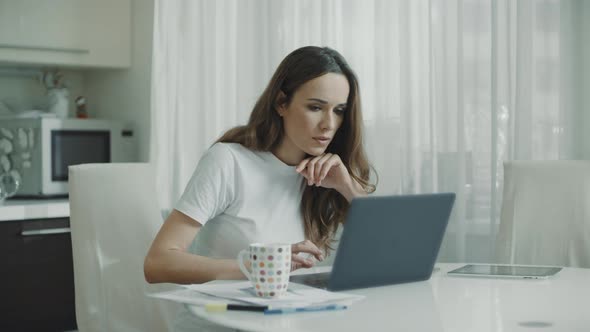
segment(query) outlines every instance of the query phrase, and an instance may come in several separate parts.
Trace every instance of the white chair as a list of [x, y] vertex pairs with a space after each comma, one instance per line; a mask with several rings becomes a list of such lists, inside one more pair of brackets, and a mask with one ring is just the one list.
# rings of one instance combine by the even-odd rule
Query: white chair
[[496, 245], [496, 262], [501, 263], [539, 265], [551, 265], [590, 268], [590, 161], [513, 161], [504, 163], [504, 187], [501, 214], [501, 220]]
[[70, 199], [70, 218], [74, 269], [76, 312], [78, 327], [81, 332], [92, 331], [166, 331], [172, 326], [174, 303], [150, 298], [144, 294], [164, 289], [162, 285], [150, 285], [145, 281], [143, 271], [143, 262], [148, 249], [163, 221], [160, 214], [157, 200], [154, 173], [149, 164], [88, 164], [69, 167]]

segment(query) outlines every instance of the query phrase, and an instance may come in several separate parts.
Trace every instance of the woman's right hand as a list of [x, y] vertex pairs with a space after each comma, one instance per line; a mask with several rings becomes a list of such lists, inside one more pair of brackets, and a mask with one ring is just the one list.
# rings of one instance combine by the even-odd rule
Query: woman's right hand
[[[291, 246], [291, 272], [300, 268], [310, 268], [314, 266], [315, 262], [312, 258], [313, 256], [318, 261], [323, 261], [324, 258], [323, 253], [314, 243], [308, 240], [296, 243]], [[298, 254], [303, 253], [303, 256]]]

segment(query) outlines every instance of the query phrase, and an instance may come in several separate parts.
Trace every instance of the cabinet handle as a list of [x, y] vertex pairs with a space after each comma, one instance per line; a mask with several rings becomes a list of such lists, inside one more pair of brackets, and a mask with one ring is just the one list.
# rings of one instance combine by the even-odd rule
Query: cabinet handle
[[70, 233], [71, 229], [68, 227], [64, 228], [53, 228], [43, 229], [33, 230], [23, 231], [21, 232], [21, 236], [37, 236], [41, 235], [58, 234]]
[[23, 45], [11, 44], [0, 43], [0, 48], [8, 48], [28, 50], [47, 51], [51, 51], [69, 53], [89, 53], [91, 52], [87, 49], [71, 48], [51, 47], [37, 46]]

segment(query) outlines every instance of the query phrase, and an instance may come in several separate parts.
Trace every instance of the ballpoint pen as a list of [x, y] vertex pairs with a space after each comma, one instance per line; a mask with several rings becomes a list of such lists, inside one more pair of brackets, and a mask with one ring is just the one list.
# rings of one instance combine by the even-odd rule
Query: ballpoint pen
[[248, 311], [263, 312], [269, 308], [268, 306], [260, 305], [237, 304], [217, 303], [211, 303], [205, 305], [206, 311], [211, 312], [223, 312], [229, 310], [244, 311]]
[[332, 304], [330, 305], [314, 306], [294, 308], [284, 308], [274, 309], [270, 308], [266, 310], [264, 310], [264, 314], [284, 314], [288, 313], [307, 312], [325, 311], [342, 310], [347, 309], [347, 306], [343, 305]]

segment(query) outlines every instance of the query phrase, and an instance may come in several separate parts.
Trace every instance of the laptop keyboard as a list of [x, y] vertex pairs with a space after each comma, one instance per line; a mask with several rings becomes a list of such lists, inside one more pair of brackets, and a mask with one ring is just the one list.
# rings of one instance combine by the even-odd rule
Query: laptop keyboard
[[302, 284], [316, 288], [326, 289], [328, 285], [328, 282], [330, 274], [329, 272], [323, 272], [325, 273], [320, 273], [300, 275], [290, 276], [290, 282], [298, 283]]

